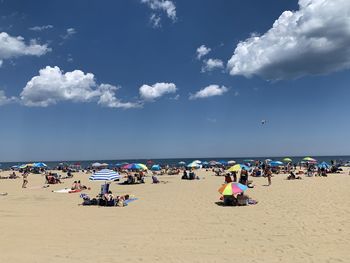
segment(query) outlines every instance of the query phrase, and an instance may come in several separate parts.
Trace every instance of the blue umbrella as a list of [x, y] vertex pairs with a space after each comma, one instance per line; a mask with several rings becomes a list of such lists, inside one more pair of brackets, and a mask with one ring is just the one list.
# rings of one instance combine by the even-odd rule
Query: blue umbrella
[[48, 166], [44, 163], [40, 162], [36, 163], [35, 164], [34, 162], [33, 167], [40, 168], [45, 168]]
[[319, 164], [318, 167], [328, 169], [331, 167], [328, 163], [324, 162], [323, 162]]
[[285, 165], [282, 163], [284, 162], [277, 161], [273, 161], [269, 163], [269, 165], [274, 167], [279, 166]]
[[104, 181], [113, 181], [117, 179], [120, 179], [121, 177], [118, 173], [112, 170], [106, 169], [102, 169], [102, 170], [95, 172], [91, 177], [90, 175], [89, 180], [90, 180], [97, 181], [95, 180]]
[[152, 171], [160, 171], [161, 169], [160, 165], [153, 165], [151, 168]]

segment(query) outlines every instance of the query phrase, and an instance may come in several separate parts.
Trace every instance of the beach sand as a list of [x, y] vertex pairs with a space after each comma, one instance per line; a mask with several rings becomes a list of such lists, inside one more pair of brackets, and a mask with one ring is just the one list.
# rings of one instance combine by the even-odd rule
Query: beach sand
[[[65, 180], [63, 184], [51, 186], [45, 189], [35, 188], [44, 184], [44, 176], [30, 174], [28, 189], [21, 189], [22, 179], [10, 180], [0, 180], [0, 192], [7, 192], [8, 196], [0, 196], [0, 262], [95, 262], [270, 262], [318, 262], [350, 262], [350, 178], [348, 169], [342, 174], [330, 175], [326, 178], [311, 177], [301, 180], [287, 181], [284, 174], [273, 177], [272, 186], [266, 187], [266, 178], [253, 178], [256, 187], [247, 191], [248, 196], [259, 201], [257, 205], [242, 207], [223, 207], [216, 204], [220, 196], [217, 191], [224, 179], [204, 170], [196, 173], [202, 179], [193, 181], [182, 181], [179, 176], [160, 176], [159, 179], [168, 183], [155, 185], [151, 184], [151, 178], [146, 178], [146, 185], [119, 185], [113, 182], [110, 189], [116, 194], [132, 194], [140, 199], [123, 208], [115, 207], [88, 207], [78, 206], [82, 201], [78, 194], [53, 194], [52, 190], [71, 186], [72, 182], [79, 179], [93, 189], [85, 192], [94, 197], [99, 191], [101, 183], [88, 181], [88, 175], [75, 173], [73, 179]], [[1, 172], [2, 177], [9, 172]]]

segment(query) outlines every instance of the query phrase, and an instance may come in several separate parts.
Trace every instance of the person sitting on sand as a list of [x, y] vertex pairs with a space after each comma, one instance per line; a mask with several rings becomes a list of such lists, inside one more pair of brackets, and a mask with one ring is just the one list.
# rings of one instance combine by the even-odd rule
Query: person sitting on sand
[[104, 197], [107, 206], [113, 206], [115, 205], [115, 201], [114, 197], [112, 193], [112, 191], [107, 191], [109, 192], [105, 194]]
[[15, 172], [11, 172], [13, 173], [9, 175], [11, 176], [7, 177], [10, 179], [14, 179], [18, 178], [18, 177]]
[[182, 175], [181, 179], [186, 180], [188, 179], [187, 171], [186, 168], [183, 172], [183, 177]]
[[116, 206], [121, 207], [127, 206], [126, 205], [125, 201], [129, 199], [130, 196], [127, 193], [126, 195], [118, 196], [116, 198]]
[[85, 190], [89, 188], [84, 185], [82, 185], [80, 179], [77, 183], [77, 187], [79, 187], [77, 189], [81, 190]]
[[225, 177], [225, 183], [227, 184], [232, 182], [232, 178], [231, 178], [230, 174], [226, 174]]
[[243, 167], [241, 171], [239, 182], [240, 183], [244, 185], [247, 185], [248, 179], [248, 174], [247, 170]]
[[303, 179], [299, 176], [296, 176], [291, 170], [289, 177], [288, 175], [287, 180]]
[[160, 182], [156, 176], [152, 176], [152, 182], [153, 184], [157, 184], [160, 183]]
[[71, 190], [78, 190], [79, 189], [78, 182], [76, 181], [74, 181], [72, 185]]

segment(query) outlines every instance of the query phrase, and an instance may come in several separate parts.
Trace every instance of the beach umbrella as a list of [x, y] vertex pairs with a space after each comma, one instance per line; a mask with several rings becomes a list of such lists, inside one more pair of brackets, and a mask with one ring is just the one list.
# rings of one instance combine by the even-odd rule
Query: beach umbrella
[[123, 169], [134, 170], [148, 170], [147, 166], [143, 164], [139, 163], [130, 163], [132, 164], [127, 164], [122, 167]]
[[283, 162], [277, 161], [273, 161], [269, 163], [269, 165], [275, 167], [284, 165]]
[[273, 160], [269, 159], [265, 159], [265, 162], [271, 162]]
[[218, 163], [220, 163], [222, 165], [227, 165], [228, 164], [227, 161], [223, 160], [219, 160]]
[[248, 163], [254, 162], [256, 160], [250, 159], [246, 159], [244, 160], [243, 161], [243, 162]]
[[285, 158], [281, 161], [288, 163], [288, 162], [292, 162], [292, 159], [290, 158]]
[[250, 169], [251, 168], [247, 166], [242, 164], [237, 164], [233, 166], [228, 169], [228, 172], [237, 172], [243, 169], [247, 170], [248, 172]]
[[328, 163], [324, 162], [323, 162], [319, 164], [318, 167], [328, 169], [331, 167]]
[[34, 162], [33, 167], [40, 168], [45, 168], [48, 166], [44, 163], [40, 162], [36, 163], [35, 164]]
[[121, 177], [118, 173], [112, 170], [106, 169], [102, 169], [102, 170], [95, 172], [91, 177], [90, 175], [89, 180], [96, 181], [113, 181], [117, 179], [120, 179]]
[[310, 162], [317, 162], [317, 160], [313, 158], [310, 157], [306, 157], [302, 159], [305, 161]]
[[248, 189], [249, 188], [245, 185], [238, 183], [230, 182], [232, 183], [225, 184], [221, 186], [218, 190], [219, 193], [223, 195], [231, 195], [241, 193]]
[[160, 165], [153, 165], [151, 168], [152, 171], [160, 171], [161, 169]]
[[208, 165], [209, 163], [205, 161], [201, 163], [204, 165]]
[[177, 164], [181, 165], [185, 165], [187, 164], [183, 161], [181, 161]]
[[102, 166], [101, 163], [97, 162], [94, 163], [90, 166], [95, 167], [101, 167]]
[[232, 160], [231, 160], [226, 163], [230, 164], [236, 164], [236, 161]]
[[196, 169], [200, 168], [200, 165], [197, 163], [191, 162], [193, 163], [188, 164], [187, 167], [190, 168], [196, 168]]
[[209, 165], [214, 166], [218, 164], [217, 161], [213, 160], [209, 162]]
[[194, 163], [201, 164], [202, 162], [200, 160], [196, 160], [191, 163]]

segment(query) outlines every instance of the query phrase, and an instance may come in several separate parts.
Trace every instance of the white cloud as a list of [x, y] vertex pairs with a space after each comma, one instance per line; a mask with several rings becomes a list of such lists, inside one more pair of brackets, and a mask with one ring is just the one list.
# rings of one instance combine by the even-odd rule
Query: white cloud
[[137, 102], [136, 103], [132, 102], [123, 102], [116, 98], [115, 93], [115, 92], [120, 88], [109, 84], [101, 84], [98, 89], [101, 93], [98, 103], [102, 106], [112, 108], [122, 108], [127, 109], [134, 108], [138, 108], [142, 107], [142, 104]]
[[24, 40], [21, 36], [15, 37], [10, 36], [5, 32], [0, 32], [0, 60], [2, 64], [2, 60], [7, 59], [13, 58], [21, 56], [26, 56], [30, 55], [35, 56], [41, 56], [52, 50], [45, 44], [43, 45], [38, 44], [35, 39], [30, 40], [29, 44], [26, 44]]
[[214, 85], [210, 85], [200, 90], [194, 94], [190, 94], [190, 95], [189, 99], [193, 100], [194, 99], [198, 99], [211, 97], [216, 96], [220, 96], [227, 92], [228, 90], [229, 89], [224, 86]]
[[204, 56], [208, 54], [208, 53], [212, 50], [204, 45], [201, 45], [201, 46], [197, 48], [196, 53], [197, 51], [197, 59], [199, 60]]
[[29, 30], [36, 31], [41, 31], [49, 29], [52, 29], [53, 27], [53, 25], [45, 25], [41, 26], [38, 26], [30, 27]]
[[4, 91], [2, 90], [0, 90], [0, 106], [14, 102], [17, 100], [15, 97], [10, 97], [10, 98], [6, 96]]
[[229, 61], [227, 66], [231, 75], [242, 75], [248, 77], [254, 75], [258, 75], [264, 78], [277, 80], [280, 79], [295, 78], [311, 74], [324, 74], [344, 69], [350, 68], [350, 21], [349, 17], [350, 9], [350, 1], [346, 0], [299, 0], [299, 10], [294, 12], [290, 11], [286, 11], [276, 20], [271, 29], [261, 36], [254, 35], [237, 45], [233, 55]]
[[213, 71], [213, 70], [217, 69], [224, 68], [224, 64], [222, 60], [218, 59], [211, 59], [211, 58], [209, 59], [204, 61], [203, 63], [204, 63], [202, 67], [201, 72]]
[[116, 98], [115, 93], [118, 88], [108, 84], [97, 85], [93, 73], [85, 73], [79, 70], [63, 73], [58, 66], [53, 67], [47, 66], [47, 67], [39, 71], [39, 75], [32, 78], [26, 85], [20, 95], [20, 99], [25, 106], [32, 106], [45, 107], [65, 101], [80, 102], [86, 102], [95, 101], [102, 106], [114, 108], [134, 108], [139, 106], [139, 104], [135, 103], [122, 102]]
[[77, 33], [77, 31], [73, 28], [68, 28], [66, 31], [65, 35], [60, 36], [65, 40], [71, 38], [73, 35]]
[[158, 15], [154, 14], [153, 13], [150, 17], [150, 22], [152, 25], [152, 27], [157, 28], [161, 27], [161, 19]]
[[[141, 2], [147, 4], [152, 10], [156, 11], [165, 12], [168, 18], [170, 18], [174, 23], [177, 19], [176, 14], [176, 7], [173, 1], [169, 0], [141, 0]], [[161, 27], [161, 18], [160, 16], [155, 14], [151, 14], [150, 19], [150, 23], [151, 21], [153, 28], [157, 28]]]
[[139, 92], [142, 99], [151, 101], [156, 99], [166, 94], [173, 93], [175, 93], [177, 90], [176, 85], [173, 83], [157, 83], [151, 86], [145, 84], [140, 87]]

